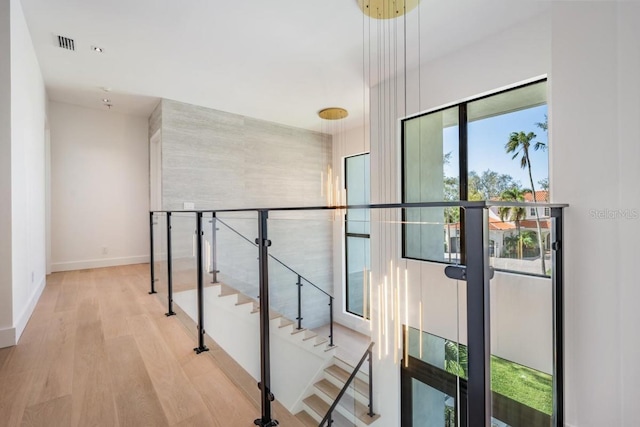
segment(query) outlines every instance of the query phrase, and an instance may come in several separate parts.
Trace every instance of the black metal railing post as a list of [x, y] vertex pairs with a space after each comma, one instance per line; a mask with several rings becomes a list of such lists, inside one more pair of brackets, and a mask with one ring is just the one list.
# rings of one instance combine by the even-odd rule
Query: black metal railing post
[[149, 294], [153, 294], [157, 293], [155, 290], [155, 270], [154, 247], [154, 212], [150, 211], [150, 220], [149, 224], [150, 230], [150, 280], [150, 289]]
[[216, 251], [217, 245], [217, 221], [216, 214], [217, 213], [213, 212], [211, 221], [212, 227], [211, 253], [211, 265], [212, 283], [218, 283], [218, 276], [217, 276], [219, 272], [217, 266], [217, 249]]
[[329, 296], [329, 304], [330, 324], [329, 322], [330, 332], [329, 338], [330, 340], [329, 347], [333, 347], [334, 345], [334, 321], [333, 323], [334, 311], [333, 313], [334, 305], [333, 307], [334, 298], [333, 296]]
[[368, 361], [369, 367], [368, 371], [369, 383], [369, 403], [368, 407], [369, 407], [368, 415], [372, 418], [375, 414], [373, 407], [373, 365], [372, 367], [373, 361], [372, 351], [369, 347], [368, 354]]
[[254, 424], [263, 427], [278, 426], [278, 421], [271, 419], [271, 402], [275, 399], [270, 389], [270, 327], [269, 304], [268, 261], [268, 248], [271, 243], [268, 239], [268, 234], [267, 230], [268, 222], [268, 211], [260, 209], [258, 221], [258, 237], [255, 242], [258, 246], [259, 264], [259, 281], [260, 351], [261, 382], [258, 385], [261, 391], [261, 418], [254, 420]]
[[302, 282], [301, 277], [299, 274], [297, 277], [297, 281], [296, 285], [298, 289], [297, 290], [297, 304], [298, 304], [297, 308], [298, 310], [296, 319], [298, 323], [297, 329], [300, 330], [302, 329], [302, 325], [301, 323], [303, 319], [302, 316], [302, 296], [301, 298]]
[[467, 405], [468, 415], [468, 427], [491, 427], [490, 352], [490, 277], [488, 247], [488, 215], [486, 207], [465, 207], [466, 261], [468, 353], [468, 401]]
[[198, 347], [194, 348], [194, 351], [198, 354], [209, 350], [204, 343], [204, 337], [205, 333], [204, 326], [204, 297], [203, 280], [204, 258], [202, 253], [203, 249], [202, 243], [203, 239], [202, 220], [203, 216], [202, 212], [196, 212], [196, 218], [197, 250], [196, 252], [197, 256], [197, 294], [198, 316]]
[[564, 271], [563, 248], [563, 237], [564, 229], [562, 208], [550, 208], [553, 232], [552, 251], [552, 268], [553, 308], [553, 341], [554, 345], [553, 358], [553, 427], [564, 427], [564, 314]]
[[176, 314], [173, 310], [173, 296], [172, 281], [173, 277], [172, 268], [172, 245], [171, 222], [171, 212], [167, 212], [166, 215], [167, 248], [167, 284], [168, 312], [164, 314], [167, 316], [171, 316]]

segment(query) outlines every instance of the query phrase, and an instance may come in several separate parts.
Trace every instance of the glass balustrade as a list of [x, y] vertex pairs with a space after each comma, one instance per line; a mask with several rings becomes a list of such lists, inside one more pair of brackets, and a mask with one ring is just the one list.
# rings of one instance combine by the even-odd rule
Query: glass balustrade
[[[433, 203], [353, 206], [345, 208], [303, 208], [151, 213], [153, 287], [170, 311], [183, 313], [201, 352], [216, 345], [255, 386], [248, 391], [260, 405], [259, 425], [292, 415], [318, 425], [366, 425], [380, 418], [379, 425], [434, 426], [559, 426], [563, 418], [562, 355], [562, 205], [535, 205], [540, 212], [541, 241], [523, 228], [538, 228], [538, 221], [517, 224], [500, 213], [518, 207], [480, 202]], [[368, 247], [350, 242], [344, 230], [357, 228], [348, 221], [366, 222]], [[438, 262], [404, 257], [408, 246], [424, 255]], [[457, 224], [444, 216], [442, 212], [458, 211]]]

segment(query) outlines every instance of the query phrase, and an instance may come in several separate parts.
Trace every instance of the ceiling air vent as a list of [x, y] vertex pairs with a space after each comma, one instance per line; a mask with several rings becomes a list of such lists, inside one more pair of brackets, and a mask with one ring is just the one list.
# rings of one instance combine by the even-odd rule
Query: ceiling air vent
[[74, 40], [63, 36], [58, 35], [57, 38], [59, 47], [65, 49], [73, 51], [75, 51], [75, 44]]

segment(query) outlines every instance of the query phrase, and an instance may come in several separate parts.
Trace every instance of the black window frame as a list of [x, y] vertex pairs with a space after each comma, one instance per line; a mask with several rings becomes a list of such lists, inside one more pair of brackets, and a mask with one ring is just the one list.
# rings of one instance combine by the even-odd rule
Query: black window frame
[[[361, 315], [349, 310], [349, 283], [348, 260], [348, 238], [352, 237], [368, 239], [370, 244], [370, 229], [368, 234], [360, 233], [350, 233], [348, 230], [348, 209], [346, 209], [344, 216], [345, 231], [344, 234], [344, 260], [345, 266], [344, 270], [345, 290], [345, 311], [350, 314], [361, 318], [365, 320], [370, 320], [370, 314], [368, 317], [364, 310], [364, 303], [363, 306], [363, 314]], [[347, 168], [347, 159], [366, 155], [370, 155], [370, 152], [364, 152], [362, 153], [356, 154], [345, 157], [343, 166], [344, 170], [344, 182], [345, 190], [347, 190], [347, 181], [348, 177]], [[366, 298], [364, 294], [362, 298]], [[369, 306], [369, 313], [371, 309]]]
[[[402, 202], [406, 203], [405, 172], [405, 122], [453, 108], [458, 107], [458, 148], [459, 166], [458, 170], [459, 180], [459, 201], [468, 201], [468, 123], [467, 106], [471, 103], [541, 83], [547, 83], [549, 79], [545, 77], [519, 85], [460, 102], [451, 104], [404, 118], [400, 120], [400, 150], [401, 192]], [[402, 220], [401, 235], [402, 243], [401, 254], [403, 259], [444, 264], [456, 264], [445, 260], [427, 259], [406, 256], [406, 209], [402, 209]], [[459, 263], [464, 265], [466, 261], [465, 222], [462, 211], [459, 218], [460, 225], [460, 258]], [[541, 275], [523, 272], [515, 273], [544, 277], [550, 277]]]

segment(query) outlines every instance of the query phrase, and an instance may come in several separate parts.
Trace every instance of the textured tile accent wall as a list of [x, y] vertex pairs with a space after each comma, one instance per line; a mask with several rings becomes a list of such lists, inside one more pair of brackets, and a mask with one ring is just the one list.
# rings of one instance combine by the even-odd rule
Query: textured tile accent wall
[[149, 119], [149, 138], [153, 137], [156, 132], [161, 128], [162, 124], [162, 103], [160, 101], [152, 113]]
[[[332, 162], [332, 141], [328, 135], [169, 100], [162, 100], [160, 120], [152, 114], [151, 120], [159, 121], [162, 132], [162, 205], [165, 210], [182, 210], [184, 201], [194, 203], [196, 209], [258, 208], [297, 206], [319, 206], [325, 204], [321, 186], [321, 176]], [[332, 234], [333, 214], [326, 212], [314, 213], [273, 213], [269, 221], [269, 236], [273, 243], [270, 253], [332, 295]], [[219, 269], [223, 278], [231, 285], [254, 297], [258, 295], [257, 248], [221, 225], [217, 242]], [[292, 319], [296, 317], [297, 276], [274, 262], [270, 262], [271, 306]], [[303, 327], [314, 327], [328, 322], [328, 297], [306, 284], [303, 288]], [[187, 220], [174, 223], [174, 253], [178, 256], [191, 257], [193, 225]], [[257, 225], [254, 214], [221, 215], [222, 219], [251, 241], [257, 237]]]

